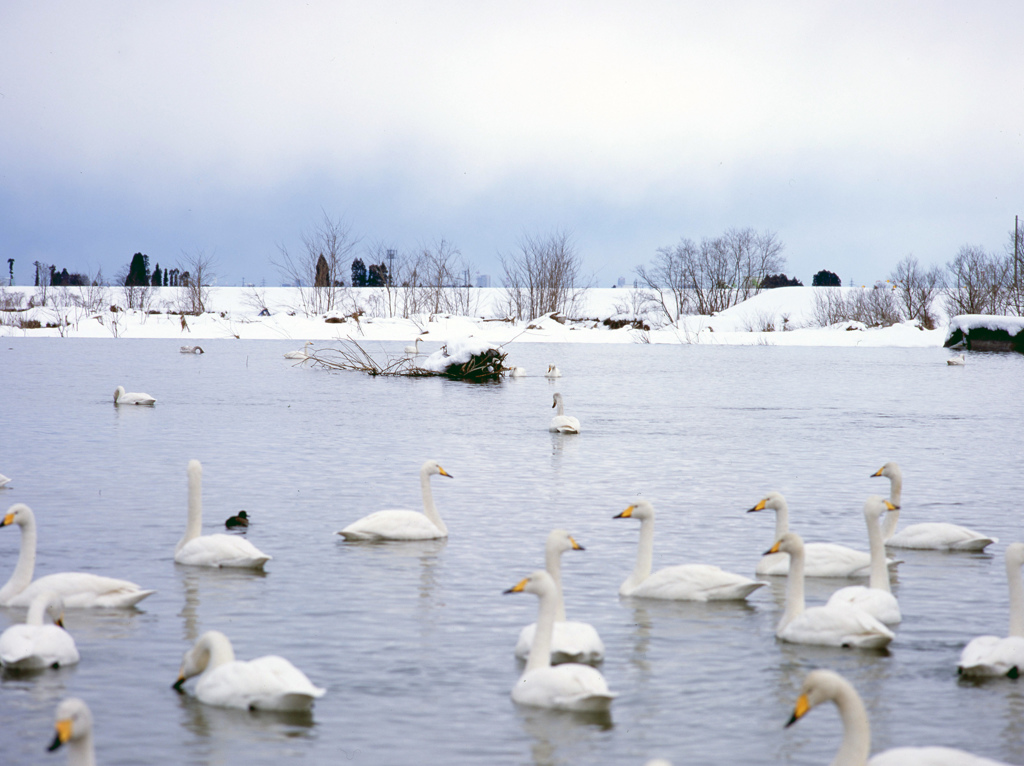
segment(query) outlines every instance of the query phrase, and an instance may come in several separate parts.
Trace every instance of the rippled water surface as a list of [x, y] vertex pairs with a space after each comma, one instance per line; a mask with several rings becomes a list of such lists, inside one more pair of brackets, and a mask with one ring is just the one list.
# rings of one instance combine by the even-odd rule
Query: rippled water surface
[[[835, 709], [822, 708], [784, 731], [804, 673], [815, 667], [835, 668], [854, 683], [869, 706], [875, 751], [898, 745], [941, 743], [1024, 764], [1024, 680], [967, 685], [954, 675], [960, 648], [974, 635], [1007, 631], [1007, 592], [1001, 553], [1021, 533], [1024, 356], [974, 354], [963, 368], [947, 368], [941, 349], [512, 345], [510, 360], [537, 375], [493, 385], [469, 385], [433, 379], [380, 379], [295, 366], [281, 357], [298, 342], [208, 342], [203, 356], [181, 355], [174, 341], [5, 339], [0, 349], [0, 472], [13, 478], [0, 503], [26, 502], [40, 523], [37, 574], [80, 569], [127, 578], [159, 591], [133, 611], [68, 613], [66, 623], [83, 657], [78, 667], [0, 679], [3, 763], [61, 762], [61, 754], [46, 755], [56, 702], [69, 694], [84, 698], [93, 710], [100, 763], [639, 764], [657, 755], [681, 764], [828, 763], [841, 733]], [[861, 507], [868, 493], [888, 493], [887, 481], [868, 477], [887, 460], [899, 460], [905, 474], [903, 521], [954, 520], [1002, 538], [989, 554], [904, 553], [895, 587], [905, 617], [887, 654], [782, 645], [773, 638], [783, 599], [782, 581], [758, 590], [746, 605], [656, 603], [619, 599], [616, 588], [633, 566], [639, 525], [611, 518], [641, 494], [658, 510], [654, 566], [701, 561], [749, 575], [774, 534], [770, 515], [744, 513], [769, 489], [788, 496], [792, 525], [807, 538], [867, 547]], [[619, 696], [607, 721], [515, 707], [508, 695], [520, 671], [512, 651], [519, 628], [535, 619], [536, 598], [501, 593], [543, 563], [544, 537], [556, 525], [570, 530], [587, 551], [563, 557], [568, 617], [593, 623], [607, 646], [602, 672]], [[213, 628], [228, 634], [240, 659], [280, 653], [327, 690], [309, 717], [211, 709], [171, 690], [183, 653], [198, 634]], [[186, 517], [186, 462], [203, 461], [206, 533], [243, 508], [253, 517], [247, 538], [273, 557], [265, 576], [179, 567], [171, 558]], [[417, 469], [426, 458], [436, 458], [455, 479], [434, 478], [435, 499], [451, 533], [447, 542], [380, 545], [345, 544], [334, 532], [366, 513], [386, 507], [420, 507]], [[557, 436], [546, 431], [555, 389], [583, 424], [581, 436]], [[114, 408], [111, 395], [117, 384], [158, 397], [156, 408]], [[0, 529], [0, 580], [10, 573], [20, 545], [17, 529]], [[840, 583], [821, 581], [808, 586], [809, 602], [820, 602]], [[0, 609], [0, 629], [24, 618], [24, 610]], [[539, 376], [550, 361], [565, 371], [556, 384]]]

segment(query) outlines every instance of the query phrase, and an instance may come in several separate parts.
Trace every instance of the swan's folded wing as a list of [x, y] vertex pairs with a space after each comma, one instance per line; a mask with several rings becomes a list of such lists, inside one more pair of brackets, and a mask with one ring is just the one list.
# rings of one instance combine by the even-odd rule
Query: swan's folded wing
[[890, 593], [880, 589], [856, 585], [842, 588], [834, 592], [828, 599], [827, 606], [851, 606], [865, 611], [880, 621], [889, 625], [901, 622], [901, 612], [897, 599]]
[[47, 591], [56, 592], [62, 599], [66, 608], [124, 608], [133, 606], [156, 591], [145, 590], [133, 582], [89, 573], [67, 572], [47, 575], [34, 581], [7, 604], [13, 606], [28, 606], [36, 596]]
[[886, 541], [886, 545], [893, 547], [914, 549], [979, 551], [992, 544], [998, 542], [998, 538], [989, 537], [966, 527], [942, 522], [930, 522], [911, 525], [896, 533]]
[[1024, 637], [1013, 636], [1009, 637], [981, 636], [971, 640], [963, 650], [958, 665], [959, 671], [964, 675], [987, 676], [1016, 675], [1024, 669]]
[[73, 639], [66, 631], [54, 625], [32, 625], [19, 624], [10, 627], [0, 638], [0, 663], [5, 665], [38, 668], [70, 665], [79, 662], [79, 655]]
[[323, 695], [325, 690], [314, 686], [304, 674], [283, 658], [271, 655], [248, 661], [235, 661], [224, 664], [202, 674], [196, 688], [196, 694], [205, 704], [243, 709], [284, 710], [308, 709], [315, 699]]
[[930, 747], [901, 747], [888, 750], [869, 759], [868, 766], [1007, 766], [1005, 763], [982, 757], [961, 750], [950, 748], [934, 746]]
[[213, 534], [194, 538], [183, 544], [175, 553], [175, 561], [182, 564], [196, 566], [251, 568], [262, 568], [272, 557], [262, 552], [246, 539], [235, 535]]
[[565, 664], [528, 671], [519, 679], [512, 693], [513, 700], [517, 703], [541, 707], [567, 710], [590, 711], [606, 710], [617, 694], [610, 691], [601, 673], [590, 666], [578, 664]]
[[835, 646], [846, 646], [864, 648], [883, 648], [894, 638], [894, 634], [885, 625], [862, 610], [846, 606], [829, 606], [827, 607], [813, 607], [806, 610], [777, 633], [780, 639], [795, 643]]
[[422, 513], [410, 510], [381, 510], [368, 515], [349, 525], [339, 532], [346, 540], [356, 541], [389, 540], [413, 540], [432, 539], [446, 536]]
[[664, 568], [654, 573], [644, 580], [631, 595], [638, 597], [663, 599], [704, 601], [713, 600], [739, 600], [745, 598], [750, 593], [765, 584], [740, 575], [725, 571], [715, 565], [693, 564], [683, 564]]
[[20, 624], [11, 626], [0, 635], [0, 662], [4, 665], [17, 665], [33, 655], [35, 646], [31, 626]]
[[[591, 663], [598, 662], [604, 658], [605, 648], [595, 628], [587, 623], [566, 621], [554, 623], [551, 647], [552, 663], [578, 662]], [[515, 648], [515, 656], [524, 659], [528, 657], [533, 641], [536, 629], [536, 623], [532, 623], [521, 630]]]

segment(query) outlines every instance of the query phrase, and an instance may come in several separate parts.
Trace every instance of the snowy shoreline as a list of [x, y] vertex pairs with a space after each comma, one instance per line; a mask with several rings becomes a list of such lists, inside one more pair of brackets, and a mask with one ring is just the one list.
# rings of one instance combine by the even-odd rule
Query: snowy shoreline
[[[913, 321], [882, 328], [867, 328], [853, 321], [820, 328], [814, 322], [815, 296], [818, 290], [856, 291], [864, 288], [789, 287], [766, 290], [741, 303], [712, 316], [685, 316], [675, 323], [643, 330], [628, 326], [612, 330], [602, 320], [635, 318], [626, 306], [635, 305], [633, 289], [595, 288], [587, 290], [578, 314], [586, 319], [562, 322], [547, 316], [528, 321], [506, 321], [504, 288], [473, 288], [465, 291], [473, 316], [459, 316], [445, 313], [413, 314], [408, 319], [373, 316], [367, 307], [382, 305], [382, 288], [345, 289], [339, 310], [311, 316], [302, 314], [300, 288], [211, 287], [207, 313], [182, 316], [176, 309], [182, 288], [157, 288], [150, 293], [148, 311], [109, 308], [124, 303], [123, 289], [108, 287], [98, 301], [95, 288], [48, 288], [47, 305], [0, 313], [0, 338], [41, 337], [153, 339], [177, 339], [185, 343], [212, 339], [403, 341], [446, 342], [454, 338], [474, 337], [495, 344], [519, 342], [902, 347], [941, 347], [947, 334], [949, 318], [937, 311], [941, 321], [935, 330], [925, 330]], [[2, 297], [20, 299], [23, 307], [38, 294], [38, 287], [4, 287]], [[256, 292], [270, 315], [261, 316]], [[42, 325], [34, 330], [20, 326], [33, 320]], [[360, 309], [367, 313], [353, 317]]]

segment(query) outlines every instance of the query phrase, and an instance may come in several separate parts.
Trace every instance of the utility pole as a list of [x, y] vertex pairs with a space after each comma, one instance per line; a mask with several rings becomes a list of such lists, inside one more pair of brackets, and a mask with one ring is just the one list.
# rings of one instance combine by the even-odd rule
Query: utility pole
[[1019, 316], [1021, 313], [1020, 290], [1018, 279], [1018, 264], [1020, 244], [1019, 221], [1019, 216], [1015, 214], [1014, 247], [1014, 290], [1016, 301], [1016, 308]]

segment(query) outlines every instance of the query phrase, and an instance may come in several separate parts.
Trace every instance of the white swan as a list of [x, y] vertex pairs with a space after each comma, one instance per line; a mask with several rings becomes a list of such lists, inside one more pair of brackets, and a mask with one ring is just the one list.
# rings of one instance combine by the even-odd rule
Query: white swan
[[1016, 679], [1024, 668], [1024, 584], [1021, 579], [1021, 567], [1024, 562], [1024, 543], [1016, 542], [1008, 546], [1005, 555], [1006, 571], [1009, 589], [1009, 607], [1010, 617], [1008, 637], [1000, 637], [988, 635], [974, 638], [963, 649], [958, 665], [958, 673], [968, 676], [984, 677], [989, 676], [1008, 676]]
[[307, 341], [304, 345], [302, 349], [297, 350], [285, 353], [283, 357], [287, 359], [304, 360], [309, 359], [308, 350], [309, 352], [309, 347], [313, 345], [313, 341]]
[[[545, 567], [555, 583], [557, 592], [557, 606], [551, 646], [551, 663], [555, 664], [568, 662], [585, 663], [595, 663], [603, 660], [605, 648], [595, 628], [587, 623], [566, 620], [561, 574], [561, 554], [569, 550], [584, 550], [565, 529], [554, 529], [547, 537], [545, 548]], [[515, 656], [524, 659], [529, 655], [538, 623], [532, 623], [521, 630], [515, 648]]]
[[0, 474], [0, 488], [6, 487], [9, 483], [12, 480], [2, 474]]
[[791, 718], [786, 726], [790, 726], [822, 702], [831, 701], [836, 704], [843, 726], [843, 739], [831, 766], [1007, 766], [1000, 762], [974, 755], [961, 750], [943, 747], [899, 747], [882, 752], [869, 759], [870, 747], [870, 726], [864, 705], [858, 693], [850, 683], [833, 671], [818, 669], [810, 672], [805, 678]]
[[526, 369], [520, 366], [516, 366], [511, 369], [510, 373], [510, 377], [517, 378], [526, 377], [527, 373]]
[[433, 539], [447, 537], [448, 531], [435, 506], [430, 485], [430, 477], [435, 474], [452, 478], [436, 461], [428, 460], [420, 468], [420, 481], [424, 509], [423, 513], [410, 510], [383, 510], [372, 513], [352, 523], [337, 533], [350, 541], [400, 541]]
[[[77, 663], [80, 657], [73, 638], [64, 628], [62, 620], [63, 614], [63, 602], [57, 593], [51, 591], [41, 593], [32, 601], [24, 624], [16, 624], [9, 627], [0, 635], [0, 666], [16, 669], [37, 669], [66, 666]], [[43, 619], [47, 617], [52, 621], [48, 624]]]
[[418, 356], [420, 353], [418, 346], [421, 341], [421, 337], [417, 337], [414, 341], [414, 344], [410, 346], [405, 346], [404, 351], [405, 354], [413, 356]]
[[[805, 577], [848, 577], [867, 576], [870, 572], [871, 558], [869, 553], [838, 544], [813, 542], [804, 544], [805, 556]], [[783, 495], [778, 492], [769, 492], [753, 507], [747, 513], [771, 509], [776, 511], [775, 540], [779, 539], [789, 531], [788, 514], [788, 505]], [[756, 566], [755, 573], [761, 575], [786, 576], [789, 571], [789, 561], [785, 553], [765, 554]], [[887, 559], [887, 566], [893, 569], [903, 562], [898, 560]]]
[[865, 501], [864, 512], [868, 532], [871, 560], [870, 578], [868, 587], [859, 585], [842, 588], [833, 593], [826, 605], [844, 604], [854, 606], [865, 611], [886, 625], [895, 625], [901, 622], [901, 612], [897, 599], [892, 595], [889, 571], [885, 563], [885, 549], [880, 526], [880, 519], [883, 513], [897, 510], [892, 503], [876, 495], [872, 495]]
[[549, 364], [548, 368], [545, 374], [545, 378], [553, 379], [558, 378], [562, 376], [562, 374], [555, 364]]
[[645, 598], [699, 601], [722, 600], [742, 600], [755, 590], [765, 585], [740, 575], [727, 572], [716, 566], [699, 564], [686, 564], [667, 567], [652, 573], [654, 522], [654, 509], [649, 501], [641, 499], [613, 518], [634, 518], [641, 521], [637, 560], [633, 571], [620, 587], [619, 595]]
[[205, 353], [201, 346], [186, 346], [180, 346], [180, 353], [187, 354], [201, 354]]
[[607, 711], [616, 694], [610, 691], [601, 673], [589, 665], [570, 663], [551, 666], [550, 661], [552, 636], [558, 605], [558, 588], [551, 576], [545, 570], [538, 570], [504, 593], [526, 592], [535, 594], [540, 598], [535, 639], [523, 673], [512, 689], [511, 697], [517, 704], [564, 710], [591, 712]]
[[199, 461], [192, 459], [188, 465], [188, 519], [185, 534], [176, 545], [174, 557], [175, 562], [185, 565], [198, 566], [263, 569], [270, 556], [262, 552], [246, 539], [236, 535], [221, 534], [201, 535], [202, 521], [202, 467]]
[[[937, 522], [913, 524], [896, 533], [899, 518], [899, 510], [888, 515], [882, 529], [883, 539], [887, 546], [898, 548], [981, 552], [989, 545], [998, 542], [998, 538], [990, 537], [965, 527], [949, 523]], [[901, 506], [902, 482], [902, 473], [899, 464], [890, 460], [871, 476], [876, 477], [885, 477], [890, 479], [890, 501], [898, 510]]]
[[960, 356], [949, 358], [946, 361], [947, 365], [952, 366], [961, 366], [965, 365], [965, 356], [961, 352]]
[[55, 713], [55, 721], [56, 735], [47, 749], [52, 752], [65, 744], [69, 755], [67, 761], [70, 766], [95, 766], [95, 759], [92, 730], [93, 722], [91, 712], [85, 702], [78, 698], [65, 698], [58, 706]]
[[114, 401], [115, 405], [155, 405], [156, 399], [149, 395], [144, 393], [136, 393], [126, 392], [123, 386], [117, 386], [114, 395]]
[[553, 396], [553, 403], [552, 408], [556, 408], [556, 414], [552, 419], [549, 426], [549, 431], [555, 433], [572, 434], [576, 434], [580, 433], [580, 425], [579, 420], [575, 417], [565, 415], [562, 395], [556, 391]]
[[790, 570], [786, 586], [785, 611], [776, 628], [776, 636], [781, 640], [792, 643], [870, 649], [885, 648], [894, 639], [894, 634], [882, 623], [864, 611], [848, 605], [831, 605], [806, 608], [804, 596], [804, 544], [798, 533], [788, 532], [771, 548], [772, 552], [784, 551], [790, 555]]
[[21, 528], [20, 553], [13, 573], [6, 583], [0, 590], [0, 606], [29, 606], [37, 595], [46, 591], [54, 591], [61, 597], [66, 608], [109, 607], [131, 607], [156, 591], [144, 590], [132, 582], [88, 573], [68, 572], [47, 575], [33, 581], [36, 554], [37, 534], [34, 513], [27, 505], [19, 503], [11, 506], [0, 522], [0, 527], [16, 524]]
[[214, 706], [249, 710], [308, 711], [325, 690], [314, 686], [307, 676], [282, 657], [270, 655], [247, 661], [236, 660], [230, 640], [221, 632], [212, 630], [203, 634], [184, 655], [178, 678], [172, 687], [181, 692], [185, 681], [199, 675], [195, 688], [195, 696], [202, 703]]

